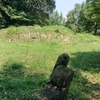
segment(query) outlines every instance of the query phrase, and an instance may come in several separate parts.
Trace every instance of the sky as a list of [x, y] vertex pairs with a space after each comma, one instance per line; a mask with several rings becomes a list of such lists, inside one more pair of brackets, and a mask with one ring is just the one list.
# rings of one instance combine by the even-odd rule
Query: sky
[[81, 3], [80, 4], [84, 1], [87, 1], [85, 0], [55, 0], [56, 4], [56, 8], [55, 11], [56, 9], [59, 13], [62, 12], [63, 16], [66, 17], [66, 16], [70, 10], [74, 9], [74, 5], [77, 3]]

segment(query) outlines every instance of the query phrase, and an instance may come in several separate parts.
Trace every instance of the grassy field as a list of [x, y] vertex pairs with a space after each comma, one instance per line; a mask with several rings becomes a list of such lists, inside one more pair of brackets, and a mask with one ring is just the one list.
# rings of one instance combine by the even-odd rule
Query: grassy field
[[36, 98], [36, 94], [39, 94], [48, 80], [56, 61], [58, 56], [62, 53], [68, 53], [70, 57], [70, 61], [68, 65], [71, 69], [75, 70], [73, 81], [72, 81], [68, 96], [68, 100], [100, 100], [100, 37], [98, 36], [94, 36], [90, 34], [74, 34], [73, 32], [66, 28], [62, 26], [49, 26], [41, 27], [37, 25], [33, 26], [26, 26], [14, 27], [12, 26], [6, 29], [4, 29], [0, 30], [0, 60], [1, 58], [0, 65], [0, 100], [37, 100]]

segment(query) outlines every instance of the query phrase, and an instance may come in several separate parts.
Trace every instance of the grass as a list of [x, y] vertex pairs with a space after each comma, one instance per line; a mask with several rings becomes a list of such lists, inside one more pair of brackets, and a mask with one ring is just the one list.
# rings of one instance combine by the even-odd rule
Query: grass
[[31, 26], [25, 27], [27, 26], [15, 27], [12, 26], [8, 28], [0, 30], [0, 60], [1, 58], [0, 65], [0, 100], [37, 100], [35, 93], [39, 94], [48, 80], [53, 68], [59, 54], [64, 53], [62, 52], [68, 53], [70, 57], [70, 61], [68, 67], [72, 68], [75, 72], [73, 80], [71, 84], [71, 85], [68, 96], [68, 100], [99, 100], [100, 98], [100, 60], [99, 62], [100, 56], [100, 37], [87, 34], [74, 34], [73, 32], [66, 28], [61, 26], [52, 26], [46, 27], [48, 26], [42, 27], [41, 27], [37, 25], [35, 26]]

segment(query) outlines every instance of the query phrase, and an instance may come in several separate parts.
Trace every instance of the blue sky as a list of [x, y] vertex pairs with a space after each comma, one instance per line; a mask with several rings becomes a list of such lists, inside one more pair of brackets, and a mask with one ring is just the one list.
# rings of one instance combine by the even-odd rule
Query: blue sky
[[56, 9], [59, 13], [62, 12], [64, 16], [65, 17], [70, 10], [74, 9], [74, 5], [77, 3], [81, 3], [80, 4], [84, 1], [87, 1], [85, 0], [55, 0], [56, 4], [56, 8], [55, 11]]

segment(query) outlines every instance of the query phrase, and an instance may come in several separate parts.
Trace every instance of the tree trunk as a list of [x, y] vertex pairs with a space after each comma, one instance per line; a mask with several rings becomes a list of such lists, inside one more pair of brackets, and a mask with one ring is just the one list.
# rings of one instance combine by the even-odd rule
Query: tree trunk
[[94, 31], [94, 35], [97, 35], [97, 29], [98, 25], [99, 24], [95, 23]]

